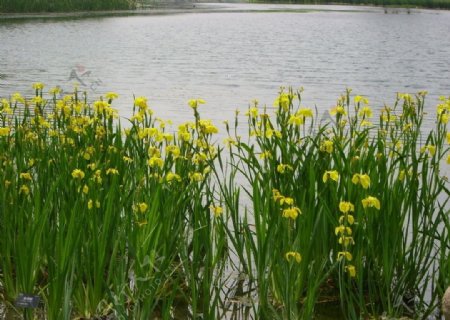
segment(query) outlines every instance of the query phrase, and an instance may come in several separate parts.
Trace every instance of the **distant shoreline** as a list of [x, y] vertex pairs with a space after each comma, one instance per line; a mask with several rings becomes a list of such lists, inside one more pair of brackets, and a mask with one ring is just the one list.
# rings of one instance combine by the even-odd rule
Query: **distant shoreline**
[[[127, 10], [112, 10], [90, 11], [54, 12], [35, 12], [19, 13], [15, 12], [9, 13], [4, 13], [0, 12], [0, 21], [11, 20], [46, 19], [54, 19], [81, 18], [105, 17], [118, 16], [116, 17], [133, 16], [164, 15], [172, 14], [195, 13], [230, 12], [247, 12], [251, 11], [260, 12], [275, 12], [292, 11], [287, 9], [249, 10], [240, 10], [232, 9], [228, 10], [225, 3], [215, 3], [211, 5], [212, 3], [186, 3], [175, 5], [165, 5], [150, 7]], [[429, 8], [425, 7], [399, 6], [391, 5], [387, 6], [383, 6], [371, 4], [357, 4], [335, 3], [324, 4], [276, 3], [259, 2], [257, 3], [243, 3], [259, 5], [257, 4], [290, 5], [299, 5], [298, 12], [329, 11], [325, 8], [312, 8], [307, 6], [349, 6], [359, 8], [368, 7], [366, 8], [381, 9], [385, 8], [385, 13], [396, 13], [403, 12], [395, 9], [405, 10], [408, 9], [440, 10], [449, 10], [447, 9]], [[224, 7], [215, 6], [215, 5], [224, 4]]]
[[[234, 1], [226, 2], [204, 2], [164, 3], [157, 3], [143, 7], [139, 7], [134, 9], [120, 10], [93, 10], [59, 11], [50, 12], [46, 11], [26, 12], [4, 12], [0, 11], [0, 20], [7, 19], [33, 19], [50, 18], [54, 19], [63, 18], [79, 18], [92, 17], [115, 16], [146, 15], [157, 15], [172, 14], [194, 12], [233, 12], [236, 10], [228, 10], [224, 7], [220, 8], [215, 5], [223, 4], [225, 7], [228, 3], [259, 4], [313, 6], [346, 6], [393, 9], [395, 8], [404, 9], [419, 9], [442, 10], [450, 10], [450, 1], [445, 0], [441, 1], [447, 7], [438, 7], [431, 5], [429, 6], [425, 5], [426, 1], [420, 0], [414, 0], [409, 3], [395, 4], [379, 4], [376, 0], [372, 3], [347, 3], [343, 2], [313, 3], [265, 2], [266, 1], [247, 2], [238, 2]], [[317, 9], [305, 9], [305, 11], [316, 11]], [[417, 3], [423, 1], [425, 3], [419, 6]], [[401, 2], [401, 0], [390, 0]], [[429, 0], [428, 4], [433, 4]]]

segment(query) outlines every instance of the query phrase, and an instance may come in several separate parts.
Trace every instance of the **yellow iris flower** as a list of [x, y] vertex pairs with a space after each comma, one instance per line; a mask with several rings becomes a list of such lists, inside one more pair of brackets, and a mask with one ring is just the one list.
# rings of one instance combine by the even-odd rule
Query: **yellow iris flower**
[[37, 90], [41, 90], [43, 89], [45, 85], [44, 84], [40, 82], [35, 82], [37, 83], [33, 83], [33, 86], [32, 84], [33, 89]]
[[148, 208], [148, 205], [144, 202], [142, 202], [137, 205], [138, 210], [142, 213], [145, 213]]
[[106, 170], [106, 174], [109, 175], [118, 175], [119, 173], [119, 171], [117, 169], [113, 168], [109, 168]]
[[346, 215], [342, 215], [339, 219], [339, 223], [341, 223], [341, 224], [345, 221], [343, 220], [347, 220], [348, 224], [350, 224], [350, 225], [354, 224], [354, 216], [349, 214], [344, 214]]
[[368, 189], [370, 185], [371, 181], [369, 176], [366, 174], [354, 174], [352, 178], [352, 183], [355, 184], [361, 184], [361, 185], [364, 189]]
[[353, 258], [351, 253], [347, 251], [341, 251], [343, 252], [338, 252], [338, 260], [342, 258], [344, 258], [348, 261], [351, 261], [352, 259]]
[[279, 164], [277, 167], [277, 172], [281, 173], [282, 174], [286, 172], [286, 170], [292, 171], [293, 170], [292, 166], [291, 166], [287, 164]]
[[148, 107], [147, 102], [147, 98], [143, 97], [137, 97], [134, 102], [135, 106], [137, 106], [140, 110], [145, 111], [147, 108]]
[[82, 170], [78, 169], [74, 169], [72, 172], [72, 176], [74, 179], [78, 179], [80, 180], [84, 178], [85, 174]]
[[289, 218], [293, 220], [295, 220], [298, 216], [298, 215], [302, 213], [300, 209], [297, 207], [291, 207], [283, 210], [282, 215], [285, 218]]
[[352, 234], [352, 231], [350, 227], [347, 227], [343, 225], [341, 225], [335, 228], [335, 234], [338, 235], [348, 235], [348, 236]]
[[344, 201], [341, 201], [339, 205], [339, 210], [343, 213], [354, 212], [354, 205], [352, 203]]
[[320, 147], [320, 151], [322, 151], [326, 152], [330, 154], [333, 152], [333, 145], [334, 145], [333, 141], [329, 140], [323, 141]]
[[333, 171], [326, 171], [323, 176], [323, 181], [325, 184], [328, 180], [329, 179], [333, 180], [337, 182], [339, 178], [339, 173], [335, 170], [331, 170]]
[[373, 207], [377, 209], [378, 210], [380, 210], [380, 202], [376, 197], [368, 196], [368, 197], [362, 200], [363, 207], [365, 208], [369, 207]]
[[220, 216], [223, 212], [223, 208], [219, 206], [215, 206], [211, 205], [210, 208], [211, 211], [216, 218]]
[[302, 259], [301, 254], [295, 251], [290, 251], [285, 254], [285, 259], [290, 262], [292, 258], [295, 262], [300, 263]]
[[188, 102], [188, 104], [191, 108], [196, 109], [200, 104], [204, 104], [206, 103], [205, 100], [201, 99], [190, 99]]
[[434, 156], [436, 151], [436, 146], [432, 145], [427, 145], [423, 147], [420, 150], [421, 153], [428, 153], [432, 156]]
[[0, 128], [0, 136], [8, 136], [10, 133], [11, 129], [8, 127], [3, 127], [5, 128]]
[[27, 172], [23, 173], [20, 173], [20, 178], [26, 180], [32, 180], [31, 174]]
[[356, 271], [355, 266], [351, 265], [349, 265], [345, 267], [345, 271], [348, 272], [349, 276], [353, 278], [356, 277]]
[[334, 116], [335, 115], [346, 115], [346, 112], [344, 107], [340, 106], [337, 106], [335, 107], [329, 111], [330, 115]]
[[22, 185], [19, 190], [19, 193], [26, 195], [28, 195], [30, 191], [28, 187], [29, 186], [23, 185]]
[[202, 174], [203, 173], [195, 172], [193, 173], [189, 173], [189, 177], [191, 181], [195, 182], [199, 182], [203, 180], [204, 178]]
[[154, 156], [148, 160], [148, 165], [151, 167], [158, 167], [162, 168], [164, 164], [164, 160], [158, 157]]
[[366, 106], [362, 108], [361, 109], [359, 112], [359, 116], [367, 118], [371, 118], [373, 115], [372, 109], [368, 106]]

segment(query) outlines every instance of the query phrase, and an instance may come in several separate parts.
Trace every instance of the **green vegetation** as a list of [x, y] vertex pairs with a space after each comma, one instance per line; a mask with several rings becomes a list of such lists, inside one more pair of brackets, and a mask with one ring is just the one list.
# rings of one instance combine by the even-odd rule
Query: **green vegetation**
[[329, 120], [320, 122], [312, 110], [301, 105], [301, 91], [281, 90], [273, 108], [261, 108], [255, 101], [244, 115], [238, 112], [233, 123], [225, 123], [223, 144], [216, 142], [219, 130], [210, 120], [200, 118], [204, 100], [189, 100], [194, 118], [172, 130], [171, 122], [154, 116], [144, 97], [135, 98], [132, 115], [124, 130], [112, 105], [117, 95], [110, 92], [91, 105], [80, 91], [60, 98], [58, 89], [51, 89], [48, 98], [43, 93], [43, 84], [35, 83], [36, 96], [28, 100], [17, 93], [0, 101], [0, 299], [11, 308], [19, 293], [38, 294], [44, 302], [40, 310], [18, 310], [27, 320], [46, 314], [47, 319], [92, 319], [112, 315], [117, 319], [184, 318], [221, 319], [254, 317], [258, 319], [311, 319], [322, 303], [332, 303], [348, 320], [376, 316], [425, 318], [438, 310], [440, 297], [450, 282], [449, 183], [440, 170], [450, 164], [450, 134], [447, 129], [450, 112], [450, 98], [443, 98], [437, 109], [436, 128], [426, 133], [423, 127], [425, 93], [399, 95], [392, 106], [384, 108], [376, 121], [367, 99], [347, 92], [339, 98]]
[[0, 13], [10, 13], [15, 12], [19, 13], [40, 12], [58, 12], [81, 11], [106, 10], [110, 10], [131, 9], [135, 7], [135, 0], [0, 0]]
[[[135, 9], [137, 5], [144, 6], [149, 4], [153, 5], [158, 4], [165, 4], [165, 1], [131, 0], [0, 0], [0, 13], [26, 13], [49, 12], [93, 11], [106, 10], [122, 10]], [[296, 4], [324, 4], [369, 5], [392, 7], [415, 7], [444, 9], [450, 9], [450, 0], [338, 0], [334, 1], [320, 0], [296, 0], [284, 1], [248, 0], [252, 3], [266, 3], [268, 2]]]

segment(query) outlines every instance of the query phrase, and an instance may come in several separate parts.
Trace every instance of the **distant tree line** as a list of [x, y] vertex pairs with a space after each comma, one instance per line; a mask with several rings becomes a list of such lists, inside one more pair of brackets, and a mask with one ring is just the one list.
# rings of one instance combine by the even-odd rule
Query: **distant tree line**
[[50, 12], [73, 11], [84, 11], [107, 10], [114, 10], [131, 9], [135, 7], [136, 0], [0, 0], [0, 12], [6, 13], [7, 12]]
[[[0, 0], [0, 13], [21, 12], [53, 12], [76, 11], [116, 10], [133, 9], [139, 3], [149, 2], [149, 0]], [[283, 1], [273, 0], [246, 0], [250, 2], [271, 3], [287, 3], [310, 4], [336, 4], [365, 5], [388, 6], [413, 7], [438, 8], [443, 9], [450, 9], [450, 0], [330, 0], [287, 0]], [[183, 2], [196, 1], [198, 0], [181, 0]], [[222, 2], [222, 0], [217, 1]]]

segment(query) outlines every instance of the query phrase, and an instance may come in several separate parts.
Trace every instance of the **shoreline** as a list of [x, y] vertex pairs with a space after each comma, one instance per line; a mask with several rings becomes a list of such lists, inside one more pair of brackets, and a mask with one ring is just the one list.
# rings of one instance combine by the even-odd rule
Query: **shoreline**
[[[371, 11], [399, 9], [402, 10], [416, 10], [449, 11], [448, 9], [442, 8], [436, 8], [420, 7], [405, 5], [388, 5], [382, 6], [371, 4], [350, 4], [340, 3], [318, 4], [272, 3], [258, 2], [259, 3], [236, 2], [228, 2], [224, 3], [220, 2], [210, 3], [205, 2], [195, 3], [190, 3], [149, 6], [142, 8], [127, 10], [84, 11], [62, 12], [41, 12], [19, 13], [4, 13], [0, 12], [0, 21], [13, 20], [44, 19], [90, 18], [97, 17], [110, 17], [143, 16], [193, 13], [238, 12], [277, 12], [292, 11], [302, 13], [312, 12], [341, 11], [345, 12], [352, 11], [358, 12], [361, 11]], [[227, 8], [228, 4], [237, 5], [235, 4], [267, 5], [287, 5], [298, 6], [298, 9], [271, 8], [263, 9], [245, 9]], [[326, 8], [331, 6], [343, 8], [343, 10]], [[356, 10], [348, 10], [343, 7], [354, 7]]]

